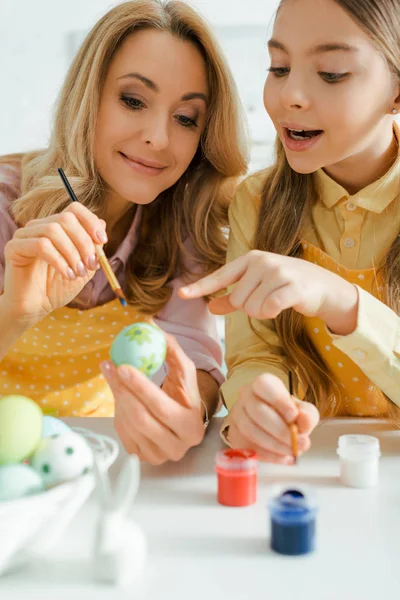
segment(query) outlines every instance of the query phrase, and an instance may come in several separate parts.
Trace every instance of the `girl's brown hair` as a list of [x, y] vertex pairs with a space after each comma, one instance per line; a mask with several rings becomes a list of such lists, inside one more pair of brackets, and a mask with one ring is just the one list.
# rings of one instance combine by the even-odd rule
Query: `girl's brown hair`
[[22, 196], [13, 203], [12, 211], [18, 224], [22, 226], [30, 220], [44, 217], [61, 211], [70, 203], [57, 172], [58, 166], [63, 168], [81, 202], [99, 216], [103, 215], [104, 183], [101, 179], [94, 163], [94, 135], [101, 91], [111, 61], [126, 38], [140, 30], [153, 28], [194, 44], [203, 56], [207, 70], [210, 98], [207, 121], [197, 152], [184, 175], [176, 183], [143, 209], [142, 223], [137, 246], [129, 260], [126, 295], [130, 303], [146, 314], [153, 315], [159, 312], [169, 299], [171, 291], [168, 283], [179, 270], [181, 276], [187, 275], [184, 257], [185, 236], [189, 236], [198, 268], [206, 274], [222, 265], [225, 259], [226, 241], [227, 209], [236, 178], [245, 173], [247, 164], [247, 141], [236, 87], [218, 46], [206, 23], [189, 5], [182, 1], [137, 0], [120, 4], [108, 12], [90, 31], [73, 61], [60, 94], [53, 132], [48, 149], [17, 157], [3, 157], [2, 162], [20, 162], [22, 169]]
[[[276, 140], [276, 161], [272, 168], [268, 170], [263, 188], [258, 225], [254, 239], [254, 248], [289, 256], [301, 257], [301, 234], [306, 216], [310, 215], [312, 207], [318, 197], [318, 192], [314, 174], [299, 174], [289, 166], [281, 140]], [[332, 378], [324, 362], [306, 333], [303, 316], [291, 309], [282, 312], [275, 320], [275, 325], [288, 362], [288, 367], [296, 371], [307, 400], [316, 405], [323, 416], [332, 416], [341, 409], [339, 402], [333, 402], [333, 396], [341, 397], [337, 393], [337, 384]], [[379, 51], [383, 53], [393, 74], [400, 82], [400, 0], [333, 0], [339, 5], [367, 32]], [[377, 270], [385, 273], [385, 296], [387, 304], [399, 315], [400, 309], [400, 238], [397, 236], [383, 263]], [[390, 415], [400, 422], [399, 409], [391, 402]], [[286, 1], [282, 0], [280, 7]]]

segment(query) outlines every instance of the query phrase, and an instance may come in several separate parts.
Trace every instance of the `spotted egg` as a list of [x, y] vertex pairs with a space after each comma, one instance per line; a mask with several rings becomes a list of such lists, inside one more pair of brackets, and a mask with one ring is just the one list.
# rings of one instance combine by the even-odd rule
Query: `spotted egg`
[[43, 480], [46, 487], [51, 487], [58, 484], [75, 478], [85, 474], [90, 471], [93, 465], [93, 451], [84, 437], [71, 430], [63, 433], [53, 435], [43, 439], [31, 459], [31, 466], [39, 473]]
[[139, 322], [124, 328], [115, 339], [111, 347], [110, 354], [111, 359], [116, 366], [127, 364], [133, 366], [150, 378], [158, 371], [163, 364], [166, 356], [167, 346], [165, 337], [161, 329], [149, 323]]

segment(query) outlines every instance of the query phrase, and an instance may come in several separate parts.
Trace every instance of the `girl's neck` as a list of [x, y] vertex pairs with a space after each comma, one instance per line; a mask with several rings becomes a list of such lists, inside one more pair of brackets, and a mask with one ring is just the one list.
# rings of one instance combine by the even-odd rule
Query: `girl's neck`
[[395, 161], [398, 155], [398, 142], [393, 134], [393, 126], [390, 120], [388, 127], [386, 125], [383, 133], [381, 127], [378, 134], [367, 149], [337, 164], [324, 168], [325, 172], [351, 195], [353, 195], [379, 179], [388, 171]]

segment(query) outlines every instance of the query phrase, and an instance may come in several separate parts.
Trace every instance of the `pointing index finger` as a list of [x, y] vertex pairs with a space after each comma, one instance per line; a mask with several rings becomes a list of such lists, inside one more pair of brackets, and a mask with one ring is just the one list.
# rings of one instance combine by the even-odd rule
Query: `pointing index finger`
[[242, 256], [225, 265], [213, 273], [190, 285], [180, 288], [179, 293], [180, 298], [189, 299], [203, 297], [224, 289], [238, 281], [242, 276], [246, 270], [247, 266], [247, 256]]

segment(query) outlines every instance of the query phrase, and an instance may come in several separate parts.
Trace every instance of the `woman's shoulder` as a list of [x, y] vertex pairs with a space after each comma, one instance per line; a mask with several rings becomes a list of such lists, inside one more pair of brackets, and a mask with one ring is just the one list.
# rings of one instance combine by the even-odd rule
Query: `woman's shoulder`
[[9, 205], [14, 200], [19, 197], [21, 190], [21, 163], [18, 157], [11, 156], [9, 157], [0, 158], [0, 206], [3, 208]]
[[6, 157], [6, 159], [0, 158], [0, 237], [3, 242], [10, 238], [17, 227], [11, 212], [11, 208], [12, 202], [20, 196], [21, 190], [21, 163], [18, 158], [10, 157]]

